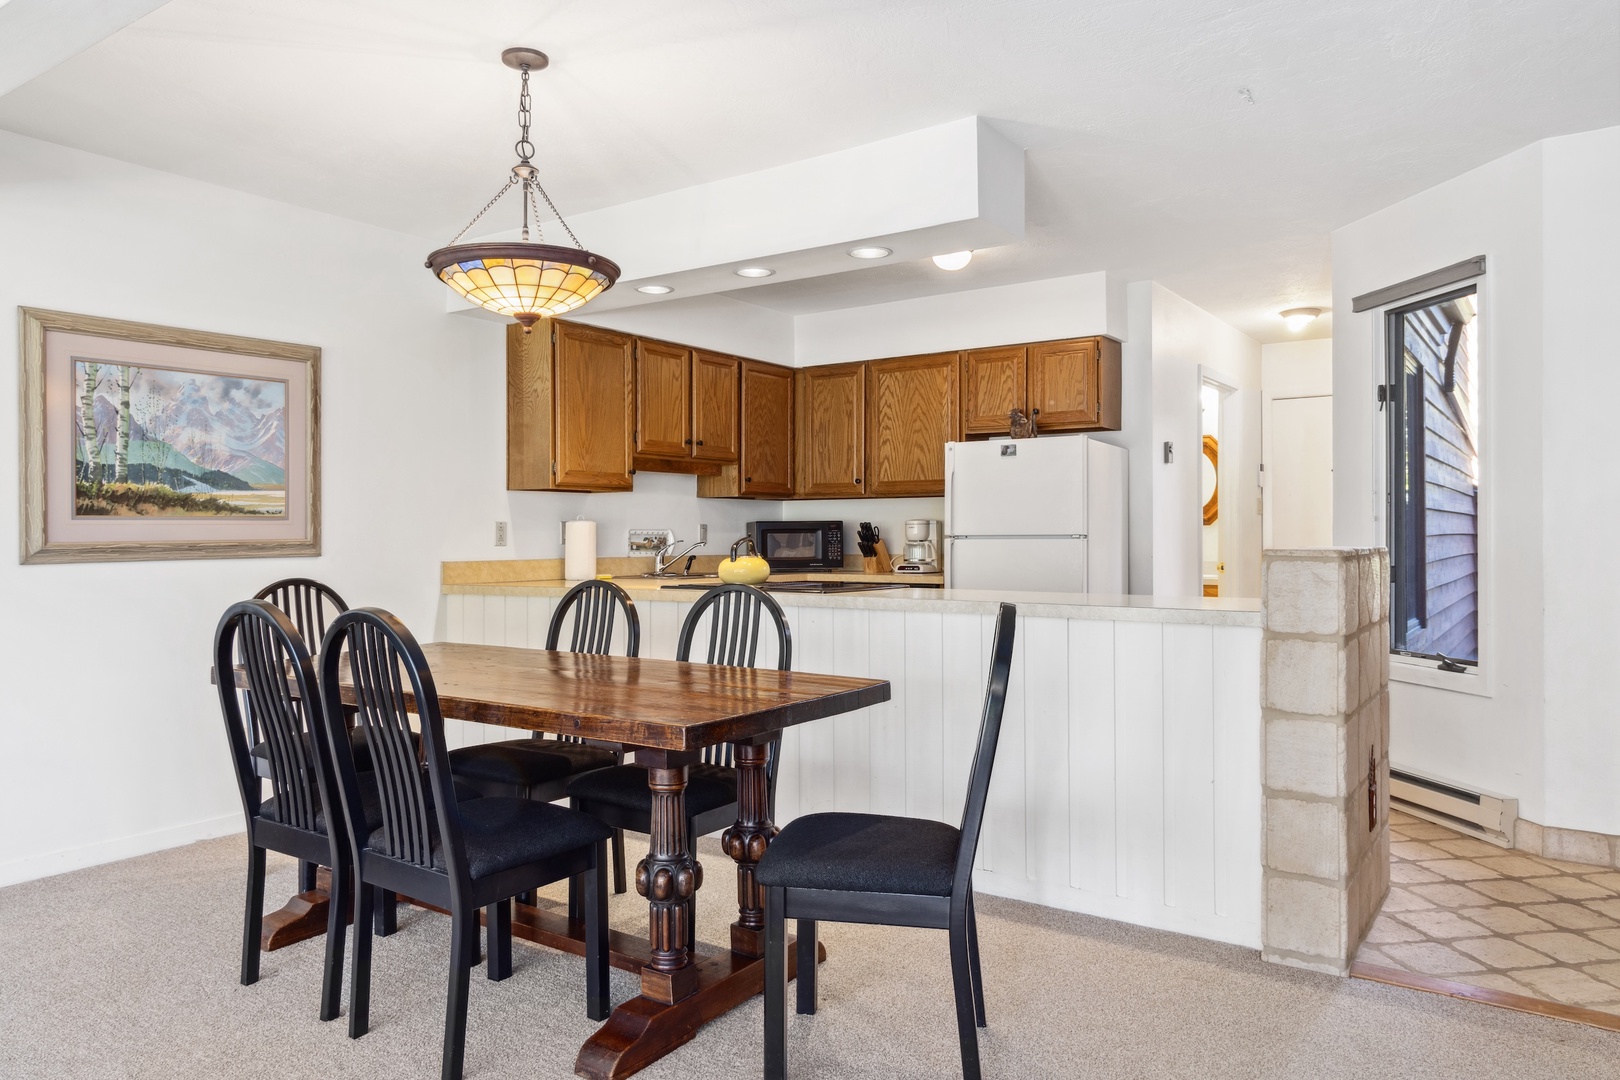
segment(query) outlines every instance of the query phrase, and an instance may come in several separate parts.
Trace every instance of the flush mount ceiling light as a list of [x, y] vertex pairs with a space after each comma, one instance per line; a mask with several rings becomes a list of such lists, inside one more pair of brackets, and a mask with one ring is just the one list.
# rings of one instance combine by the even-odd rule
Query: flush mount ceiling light
[[937, 267], [943, 270], [952, 271], [959, 270], [968, 265], [973, 255], [971, 249], [952, 253], [933, 256], [932, 260]]
[[1279, 317], [1283, 319], [1291, 331], [1297, 332], [1319, 317], [1322, 309], [1314, 307], [1301, 307], [1284, 310], [1279, 312]]
[[892, 249], [880, 246], [864, 246], [849, 250], [848, 255], [854, 258], [867, 260], [884, 258], [892, 254]]
[[[509, 48], [502, 53], [502, 63], [521, 72], [522, 85], [519, 106], [520, 137], [514, 148], [519, 159], [505, 185], [448, 245], [429, 254], [425, 264], [438, 278], [469, 301], [484, 308], [517, 319], [528, 333], [536, 321], [574, 310], [615, 284], [621, 270], [608, 258], [584, 250], [541, 185], [532, 158], [536, 150], [529, 137], [531, 114], [529, 74], [549, 66], [546, 54], [529, 48]], [[523, 203], [521, 241], [458, 243], [489, 209], [515, 187], [521, 187]], [[536, 195], [545, 202], [574, 246], [547, 245], [537, 224], [535, 230], [538, 242], [530, 243], [530, 221], [534, 215]]]
[[663, 295], [672, 293], [674, 291], [673, 287], [659, 284], [650, 284], [637, 287], [636, 291], [646, 294], [655, 295]]
[[774, 275], [775, 271], [764, 267], [751, 266], [740, 268], [734, 271], [737, 276], [748, 278], [762, 278]]

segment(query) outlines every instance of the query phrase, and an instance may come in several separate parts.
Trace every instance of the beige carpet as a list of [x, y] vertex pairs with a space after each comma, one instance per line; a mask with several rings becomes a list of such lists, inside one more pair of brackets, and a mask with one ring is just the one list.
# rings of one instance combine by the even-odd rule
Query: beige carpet
[[[246, 989], [236, 982], [244, 856], [241, 838], [228, 838], [0, 890], [0, 1076], [7, 1078], [430, 1078], [438, 1075], [448, 933], [443, 917], [406, 908], [398, 936], [377, 942], [371, 1034], [351, 1043], [342, 1020], [323, 1025], [316, 1018], [321, 944], [315, 940], [265, 956], [262, 981]], [[1620, 1034], [1366, 982], [1328, 978], [1268, 965], [1246, 950], [987, 897], [979, 904], [990, 1028], [980, 1037], [988, 1077], [1203, 1078], [1611, 1078], [1620, 1077]], [[788, 1018], [790, 1076], [948, 1078], [959, 1075], [944, 935], [828, 925], [820, 1015]], [[583, 1015], [582, 963], [519, 943], [513, 979], [498, 985], [473, 977], [467, 1077], [570, 1077], [575, 1052], [594, 1027]], [[761, 1010], [757, 1000], [700, 1032], [694, 1041], [641, 1074], [646, 1079], [758, 1077]], [[710, 841], [701, 853], [709, 871], [701, 936], [719, 941], [734, 911], [727, 862]], [[614, 902], [615, 925], [638, 930], [646, 918], [633, 893]], [[294, 889], [292, 863], [276, 859], [269, 892], [278, 902]], [[614, 972], [614, 1001], [634, 993], [632, 979]]]

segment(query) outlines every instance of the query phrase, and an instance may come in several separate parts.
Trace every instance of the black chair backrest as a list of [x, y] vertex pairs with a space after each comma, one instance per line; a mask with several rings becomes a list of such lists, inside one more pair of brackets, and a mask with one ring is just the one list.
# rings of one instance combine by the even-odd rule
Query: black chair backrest
[[[315, 833], [315, 818], [323, 806], [334, 806], [329, 751], [319, 717], [316, 676], [308, 648], [291, 619], [275, 605], [258, 599], [235, 603], [222, 616], [215, 634], [214, 668], [230, 750], [246, 815], [250, 818], [260, 817], [262, 789], [250, 747], [262, 741], [266, 749], [269, 780], [280, 824]], [[236, 687], [236, 666], [241, 665], [247, 685], [245, 690]]]
[[285, 578], [272, 583], [259, 591], [253, 599], [269, 601], [289, 617], [306, 642], [318, 648], [332, 619], [348, 610], [348, 606], [336, 592], [324, 584], [309, 578]]
[[552, 651], [558, 648], [565, 620], [572, 612], [573, 622], [568, 652], [607, 655], [611, 649], [616, 614], [623, 612], [626, 628], [626, 657], [639, 657], [640, 635], [639, 618], [632, 600], [622, 587], [609, 581], [586, 580], [571, 588], [561, 599], [550, 622], [545, 648]]
[[[710, 614], [708, 647], [704, 663], [745, 668], [756, 666], [762, 615], [769, 615], [776, 632], [778, 644], [778, 670], [791, 670], [792, 650], [791, 634], [781, 607], [769, 595], [750, 585], [726, 584], [707, 590], [694, 605], [683, 623], [677, 644], [676, 661], [690, 662], [695, 632], [706, 614]], [[730, 743], [704, 748], [701, 759], [710, 764], [733, 766], [733, 751]], [[773, 786], [779, 743], [772, 742], [768, 768]]]
[[968, 788], [961, 825], [961, 837], [952, 895], [964, 896], [969, 886], [986, 803], [1007, 694], [1016, 628], [1016, 606], [1002, 602], [999, 609], [992, 649], [992, 657], [978, 742], [970, 771]]
[[[360, 608], [339, 615], [329, 627], [320, 653], [320, 684], [335, 769], [350, 830], [358, 849], [367, 846], [358, 777], [344, 721], [340, 674], [346, 662], [356, 698], [354, 707], [370, 753], [382, 810], [381, 844], [370, 849], [386, 857], [426, 869], [433, 868], [432, 848], [435, 837], [441, 840], [445, 865], [454, 889], [467, 887], [468, 875], [455, 794], [449, 771], [442, 716], [432, 675], [417, 640], [397, 618], [378, 608]], [[421, 757], [412, 739], [409, 715], [419, 717]]]

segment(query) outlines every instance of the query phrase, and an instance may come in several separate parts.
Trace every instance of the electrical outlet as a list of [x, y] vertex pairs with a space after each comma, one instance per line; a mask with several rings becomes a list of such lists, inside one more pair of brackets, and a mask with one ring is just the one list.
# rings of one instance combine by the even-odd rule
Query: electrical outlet
[[494, 544], [498, 547], [504, 547], [508, 545], [508, 523], [504, 521], [497, 521], [495, 524], [495, 539]]
[[708, 536], [708, 525], [705, 523], [699, 525], [698, 540], [699, 543], [706, 543]]

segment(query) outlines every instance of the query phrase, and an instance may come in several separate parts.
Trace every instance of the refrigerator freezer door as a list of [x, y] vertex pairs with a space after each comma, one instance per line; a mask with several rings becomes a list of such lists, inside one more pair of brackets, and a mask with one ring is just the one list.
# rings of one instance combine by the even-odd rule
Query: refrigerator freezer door
[[1025, 591], [1077, 593], [1087, 591], [1087, 541], [1078, 539], [1033, 537], [1028, 538], [952, 539], [947, 542], [947, 588], [1013, 592]]
[[947, 534], [954, 536], [1019, 535], [1084, 535], [1087, 530], [1087, 439], [1083, 435], [1031, 439], [947, 444]]

